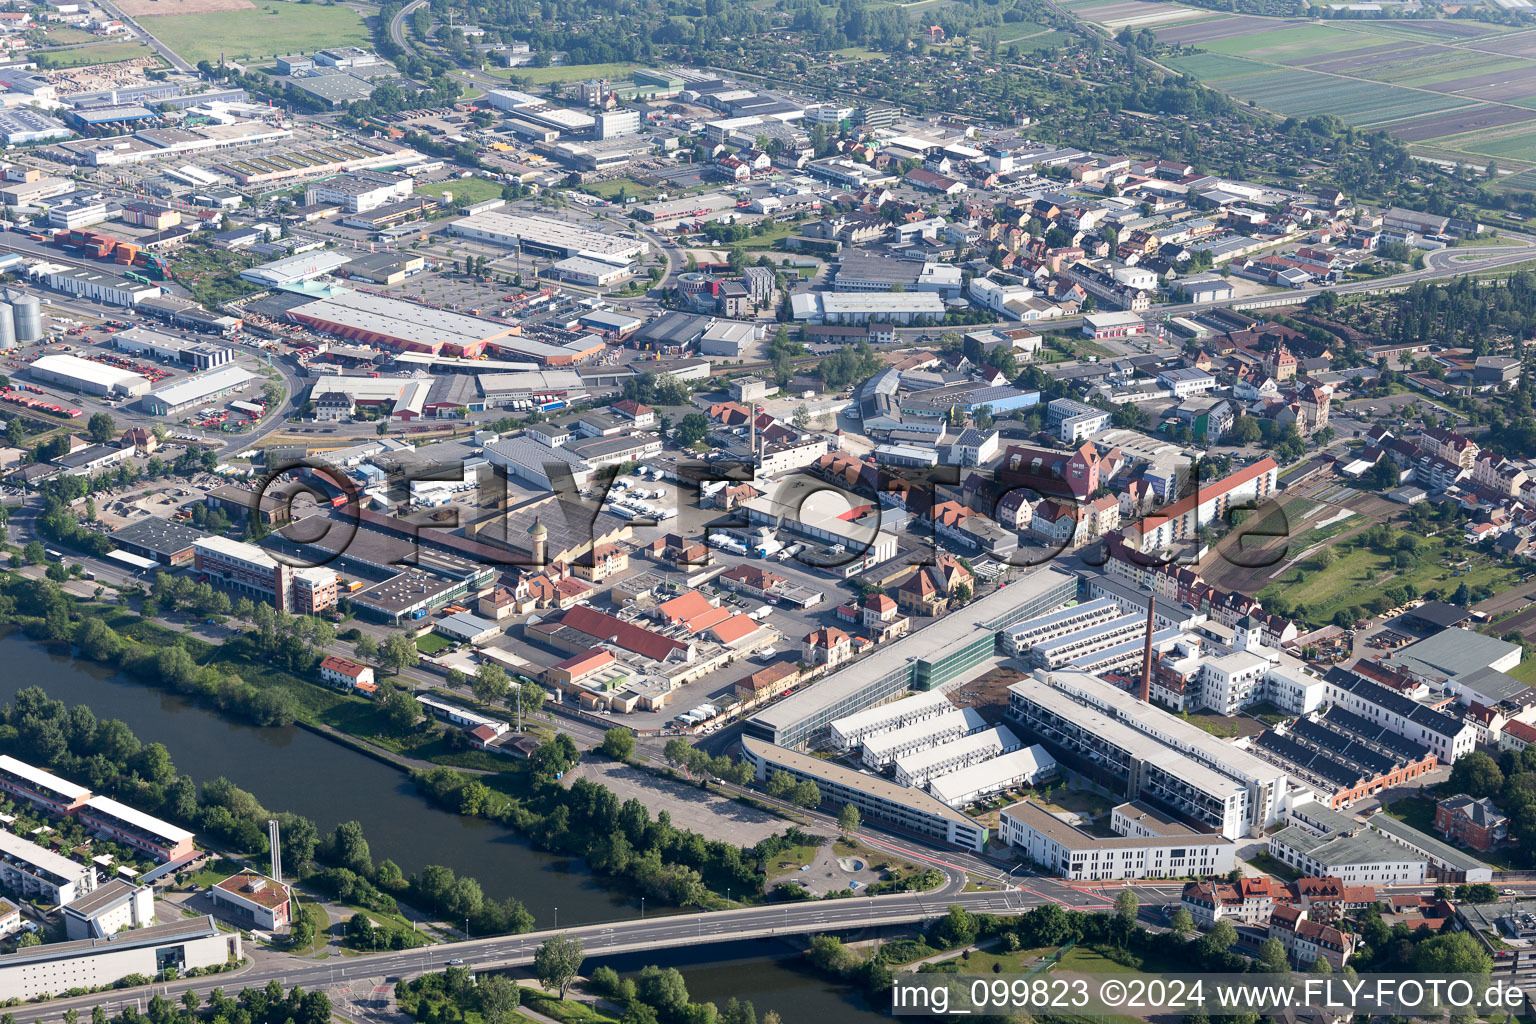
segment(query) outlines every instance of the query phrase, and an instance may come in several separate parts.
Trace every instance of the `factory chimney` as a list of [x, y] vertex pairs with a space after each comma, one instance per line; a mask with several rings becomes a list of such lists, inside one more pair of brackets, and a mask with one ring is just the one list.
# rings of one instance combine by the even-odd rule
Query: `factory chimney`
[[1149, 595], [1149, 601], [1139, 698], [1144, 703], [1150, 703], [1150, 687], [1153, 649], [1152, 640], [1154, 629], [1155, 605], [1155, 595]]

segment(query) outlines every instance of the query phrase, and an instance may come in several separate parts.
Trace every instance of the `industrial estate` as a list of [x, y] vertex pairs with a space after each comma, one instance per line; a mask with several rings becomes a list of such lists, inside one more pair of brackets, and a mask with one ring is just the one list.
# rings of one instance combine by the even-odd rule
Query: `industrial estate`
[[[0, 9], [0, 545], [0, 683], [0, 996], [10, 1021], [553, 1021], [603, 1024], [775, 1024], [884, 1007], [901, 973], [1410, 972], [1525, 977], [1536, 964], [1536, 504], [1536, 256], [1531, 5], [1250, 3], [754, 4], [292, 4], [268, 0], [101, 0]], [[703, 965], [729, 965], [740, 991], [710, 990]]]

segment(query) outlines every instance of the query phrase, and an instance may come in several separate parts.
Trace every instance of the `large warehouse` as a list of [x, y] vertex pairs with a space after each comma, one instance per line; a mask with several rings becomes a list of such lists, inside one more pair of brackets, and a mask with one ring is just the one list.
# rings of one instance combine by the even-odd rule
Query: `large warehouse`
[[162, 416], [175, 415], [183, 411], [194, 408], [236, 389], [243, 387], [258, 377], [254, 372], [230, 363], [217, 369], [193, 375], [150, 392], [141, 399], [140, 405], [149, 414]]
[[540, 217], [520, 216], [495, 212], [487, 212], [456, 220], [449, 225], [452, 234], [506, 248], [517, 248], [533, 254], [564, 259], [579, 256], [618, 266], [626, 265], [650, 251], [648, 243], [633, 236], [612, 235], [587, 229], [562, 221]]
[[360, 292], [350, 291], [294, 307], [285, 313], [288, 318], [321, 332], [363, 343], [434, 355], [445, 354], [472, 358], [480, 356], [487, 342], [516, 335], [520, 329], [515, 326], [465, 314], [427, 307], [400, 299]]
[[72, 355], [59, 354], [43, 356], [31, 364], [28, 371], [33, 378], [46, 383], [51, 383], [83, 393], [107, 396], [139, 397], [150, 390], [150, 381], [141, 375]]

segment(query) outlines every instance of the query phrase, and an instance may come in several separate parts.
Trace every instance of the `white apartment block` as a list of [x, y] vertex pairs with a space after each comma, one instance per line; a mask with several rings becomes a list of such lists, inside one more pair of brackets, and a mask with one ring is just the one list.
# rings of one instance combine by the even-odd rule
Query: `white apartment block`
[[94, 868], [77, 862], [8, 832], [0, 831], [0, 884], [10, 891], [26, 897], [40, 897], [49, 904], [66, 905], [96, 889], [96, 876]]
[[1132, 802], [1117, 808], [1114, 820], [1122, 823], [1134, 819], [1142, 824], [1141, 834], [1104, 838], [1090, 835], [1027, 800], [1004, 809], [999, 815], [999, 836], [1044, 871], [1070, 880], [1095, 881], [1225, 874], [1235, 868], [1235, 845], [1227, 838], [1200, 833], [1144, 804]]
[[913, 788], [925, 788], [931, 780], [998, 756], [1020, 749], [1022, 745], [1018, 738], [1006, 726], [997, 726], [941, 744], [925, 750], [905, 755], [895, 760], [895, 781], [901, 785]]
[[859, 747], [866, 738], [940, 716], [956, 708], [941, 690], [931, 690], [879, 705], [833, 721], [830, 726], [830, 745], [833, 749], [847, 751]]
[[1002, 635], [1002, 646], [1010, 656], [1019, 657], [1028, 654], [1035, 645], [1069, 636], [1081, 630], [1091, 628], [1121, 617], [1124, 613], [1115, 601], [1105, 598], [1100, 598], [1033, 618], [1007, 628]]
[[985, 722], [973, 708], [951, 710], [937, 717], [873, 736], [866, 736], [863, 746], [863, 764], [872, 769], [880, 769], [893, 763], [897, 758], [933, 748], [985, 727]]

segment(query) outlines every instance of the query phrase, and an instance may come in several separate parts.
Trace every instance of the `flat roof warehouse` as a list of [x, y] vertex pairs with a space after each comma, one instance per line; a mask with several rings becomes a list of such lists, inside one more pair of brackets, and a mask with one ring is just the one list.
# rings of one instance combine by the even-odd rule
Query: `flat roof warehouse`
[[547, 218], [519, 216], [495, 212], [485, 212], [453, 221], [449, 228], [454, 234], [498, 245], [552, 254], [562, 257], [580, 256], [616, 265], [626, 265], [649, 251], [649, 243], [632, 236], [611, 235], [578, 227], [568, 223]]
[[519, 329], [515, 326], [472, 316], [423, 306], [397, 299], [360, 292], [343, 293], [290, 308], [286, 314], [289, 318], [321, 331], [356, 341], [436, 354], [446, 349], [452, 354], [474, 357], [480, 355], [488, 341], [517, 335]]

